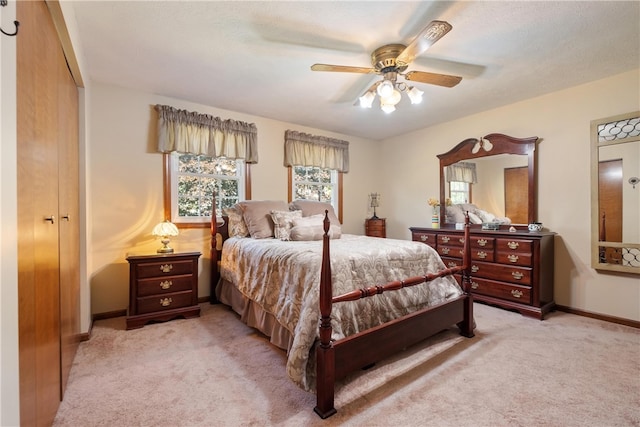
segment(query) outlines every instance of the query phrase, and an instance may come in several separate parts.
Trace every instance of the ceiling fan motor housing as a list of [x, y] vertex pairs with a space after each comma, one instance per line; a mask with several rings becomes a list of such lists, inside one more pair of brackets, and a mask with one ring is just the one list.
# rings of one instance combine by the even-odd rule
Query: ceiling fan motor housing
[[396, 59], [399, 54], [403, 52], [406, 46], [402, 44], [388, 44], [378, 48], [371, 54], [372, 66], [381, 73], [384, 73], [392, 71], [400, 72], [404, 71], [408, 67], [407, 65], [399, 66], [396, 65]]

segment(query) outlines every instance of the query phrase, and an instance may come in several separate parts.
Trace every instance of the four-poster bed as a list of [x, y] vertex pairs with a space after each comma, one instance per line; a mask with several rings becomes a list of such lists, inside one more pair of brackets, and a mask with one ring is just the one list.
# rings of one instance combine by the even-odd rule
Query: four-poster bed
[[[300, 309], [291, 300], [295, 298], [294, 294], [283, 296], [283, 291], [256, 301], [242, 302], [240, 308], [235, 308], [230, 297], [220, 298], [243, 316], [252, 317], [250, 305], [258, 306], [283, 325], [293, 334], [305, 334], [298, 324], [312, 324], [316, 331], [311, 334], [312, 345], [306, 349], [307, 355], [296, 353], [297, 342], [302, 340], [296, 335], [289, 339], [288, 358], [308, 358], [307, 368], [315, 368], [313, 378], [302, 377], [300, 386], [315, 390], [317, 397], [316, 413], [323, 419], [337, 412], [334, 406], [334, 390], [336, 381], [345, 377], [349, 373], [371, 365], [407, 347], [454, 325], [459, 327], [461, 335], [471, 338], [474, 334], [473, 305], [470, 293], [469, 270], [470, 250], [468, 224], [465, 231], [464, 262], [460, 267], [446, 268], [434, 250], [427, 273], [384, 282], [371, 282], [365, 286], [346, 288], [342, 282], [346, 280], [340, 263], [346, 252], [358, 252], [354, 249], [364, 244], [368, 249], [379, 244], [410, 248], [409, 253], [431, 251], [430, 246], [415, 242], [346, 235], [332, 240], [330, 234], [330, 211], [325, 211], [322, 225], [324, 233], [321, 242], [282, 242], [277, 239], [229, 238], [229, 221], [226, 215], [221, 222], [213, 212], [211, 224], [211, 266], [211, 302], [218, 302], [225, 276], [239, 282], [249, 281], [248, 276], [258, 276], [266, 282], [263, 288], [279, 286], [292, 288], [298, 285], [306, 286], [315, 307], [307, 308], [303, 304]], [[355, 310], [371, 311], [390, 300], [392, 305], [398, 305], [396, 298], [408, 298], [407, 301], [423, 293], [439, 296], [398, 317], [370, 326], [363, 323], [347, 334], [345, 323], [351, 320], [356, 323], [363, 319], [349, 319], [348, 314]], [[292, 251], [317, 260], [309, 277], [319, 278], [310, 284], [297, 284], [286, 275], [277, 276], [275, 280], [267, 280], [263, 268], [268, 264], [272, 270], [285, 270], [290, 267], [280, 263], [285, 259], [290, 259], [289, 264], [300, 264], [309, 271], [307, 265], [290, 253], [269, 255], [283, 247], [290, 247]], [[244, 257], [243, 247], [260, 248], [252, 264], [244, 264], [251, 273], [244, 272], [236, 265], [228, 266], [230, 262]], [[376, 260], [362, 268], [368, 271], [385, 269], [385, 262], [368, 253], [368, 260]], [[293, 327], [275, 311], [297, 311], [301, 312]], [[243, 298], [256, 292], [242, 283], [233, 283], [241, 292]], [[269, 299], [287, 299], [285, 304], [269, 311]], [[463, 276], [462, 290], [451, 276], [458, 274]], [[402, 260], [394, 259], [392, 271], [398, 270]], [[381, 318], [388, 314], [382, 309], [375, 315]], [[418, 268], [418, 262], [411, 259], [412, 268]], [[345, 261], [353, 268], [355, 260]], [[291, 370], [288, 359], [287, 372], [291, 376]], [[353, 317], [360, 317], [362, 312], [356, 312]], [[296, 295], [308, 293], [295, 290]], [[336, 252], [331, 257], [330, 247]], [[361, 239], [373, 239], [363, 243]], [[404, 313], [408, 307], [402, 307]]]

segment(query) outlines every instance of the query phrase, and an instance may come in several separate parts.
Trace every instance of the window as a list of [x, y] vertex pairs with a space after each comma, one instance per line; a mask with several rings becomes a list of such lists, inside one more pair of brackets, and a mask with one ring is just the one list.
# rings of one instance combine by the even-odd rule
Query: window
[[169, 206], [165, 206], [165, 210], [170, 212], [171, 221], [177, 224], [202, 224], [207, 227], [210, 222], [212, 207], [212, 199], [215, 191], [216, 197], [216, 212], [220, 213], [224, 208], [231, 206], [244, 198], [246, 193], [245, 178], [245, 164], [243, 160], [229, 159], [222, 157], [214, 158], [202, 155], [184, 154], [174, 152], [168, 155], [168, 175], [170, 191]]
[[471, 184], [466, 182], [456, 181], [450, 181], [449, 184], [449, 191], [450, 197], [452, 204], [471, 203]]
[[288, 168], [290, 174], [289, 197], [290, 201], [298, 199], [314, 200], [331, 203], [342, 222], [341, 199], [342, 201], [342, 173], [332, 169], [308, 166], [293, 166]]

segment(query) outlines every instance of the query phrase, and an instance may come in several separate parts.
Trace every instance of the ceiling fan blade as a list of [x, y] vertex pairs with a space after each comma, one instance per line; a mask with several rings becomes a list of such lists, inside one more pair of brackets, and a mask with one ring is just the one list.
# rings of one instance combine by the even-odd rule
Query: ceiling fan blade
[[405, 66], [409, 64], [418, 56], [427, 50], [432, 45], [450, 31], [452, 27], [447, 21], [431, 21], [422, 31], [403, 51], [396, 59], [396, 63], [400, 66]]
[[462, 77], [449, 75], [440, 74], [418, 71], [412, 71], [405, 74], [404, 77], [407, 80], [430, 84], [442, 86], [447, 87], [453, 87], [457, 85], [462, 79]]
[[318, 71], [341, 72], [362, 73], [367, 74], [372, 73], [374, 74], [379, 72], [375, 68], [358, 67], [346, 66], [323, 64], [314, 64], [310, 67], [312, 71]]

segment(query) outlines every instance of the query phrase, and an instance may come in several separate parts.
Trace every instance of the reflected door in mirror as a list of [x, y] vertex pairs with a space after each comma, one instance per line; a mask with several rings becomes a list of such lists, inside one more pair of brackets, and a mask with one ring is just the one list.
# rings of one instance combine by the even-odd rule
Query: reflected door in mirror
[[520, 167], [516, 168], [504, 168], [505, 200], [505, 216], [511, 219], [512, 223], [519, 224], [527, 223], [528, 219], [528, 167]]
[[[598, 181], [599, 185], [598, 191], [599, 197], [599, 210], [601, 220], [599, 224], [599, 233], [601, 241], [616, 242], [622, 242], [622, 186], [623, 182], [622, 177], [622, 159], [612, 160], [599, 162], [599, 177]], [[614, 264], [620, 264], [622, 260], [620, 248], [616, 248], [608, 247], [602, 252], [603, 262]]]

